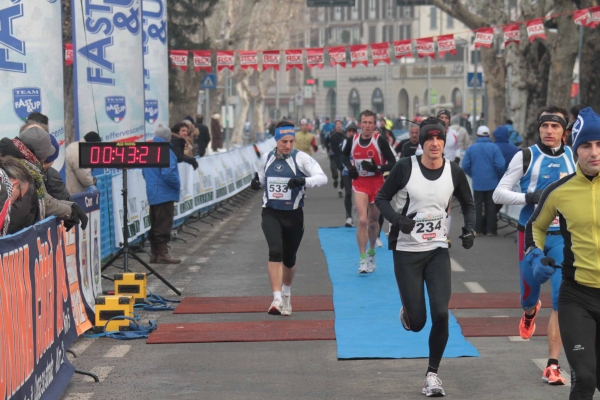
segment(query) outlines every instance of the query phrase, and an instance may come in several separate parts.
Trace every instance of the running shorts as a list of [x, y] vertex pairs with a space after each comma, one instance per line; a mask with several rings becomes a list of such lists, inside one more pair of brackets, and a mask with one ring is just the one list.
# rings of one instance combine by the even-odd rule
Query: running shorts
[[374, 203], [377, 194], [381, 188], [384, 182], [384, 178], [380, 175], [381, 176], [367, 177], [360, 177], [354, 180], [352, 184], [353, 186], [353, 191], [359, 193], [367, 194], [369, 198], [369, 203]]

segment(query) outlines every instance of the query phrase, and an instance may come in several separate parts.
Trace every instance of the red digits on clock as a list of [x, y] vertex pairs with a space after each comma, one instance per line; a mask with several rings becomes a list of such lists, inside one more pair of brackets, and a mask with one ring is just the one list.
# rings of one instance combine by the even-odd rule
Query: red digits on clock
[[114, 152], [117, 157], [120, 157], [120, 162], [123, 163], [124, 163], [125, 155], [125, 149], [122, 147], [116, 147], [114, 151]]
[[93, 164], [98, 164], [100, 161], [100, 148], [98, 147], [92, 147], [91, 149], [90, 162]]
[[159, 163], [161, 159], [160, 160], [161, 149], [162, 148], [158, 147], [157, 156], [156, 162]]
[[134, 164], [136, 161], [136, 156], [137, 150], [135, 146], [131, 146], [129, 147], [128, 148], [128, 157], [129, 157], [127, 161], [128, 164]]
[[148, 161], [144, 158], [147, 157], [149, 150], [148, 146], [141, 146], [140, 149], [140, 153], [138, 161], [143, 164], [146, 164], [147, 162]]
[[113, 159], [112, 154], [112, 150], [110, 147], [106, 147], [103, 149], [102, 162], [106, 164], [107, 164], [111, 163]]

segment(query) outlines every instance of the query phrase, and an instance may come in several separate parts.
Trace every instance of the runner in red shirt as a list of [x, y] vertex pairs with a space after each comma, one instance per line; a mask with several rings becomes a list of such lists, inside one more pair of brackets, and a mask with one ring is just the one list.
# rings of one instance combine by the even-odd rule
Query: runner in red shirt
[[[376, 114], [368, 109], [360, 113], [359, 122], [361, 133], [354, 135], [353, 139], [347, 141], [343, 151], [343, 161], [346, 166], [353, 181], [354, 202], [358, 216], [357, 240], [360, 254], [358, 273], [370, 273], [376, 270], [375, 256], [375, 243], [379, 233], [379, 211], [374, 203], [376, 196], [384, 181], [383, 173], [392, 169], [396, 160], [386, 138], [375, 131], [376, 124], [375, 120]], [[367, 242], [370, 246], [367, 252]]]

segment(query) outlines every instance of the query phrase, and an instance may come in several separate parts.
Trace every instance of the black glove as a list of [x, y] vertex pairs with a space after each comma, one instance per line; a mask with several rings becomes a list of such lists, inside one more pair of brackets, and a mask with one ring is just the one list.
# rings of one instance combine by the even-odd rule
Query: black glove
[[77, 203], [73, 203], [71, 208], [72, 208], [71, 218], [68, 220], [64, 220], [64, 224], [68, 232], [74, 225], [80, 224], [82, 229], [86, 229], [88, 223], [88, 219], [87, 215], [81, 207]]
[[375, 163], [373, 159], [372, 158], [371, 162], [364, 160], [361, 163], [361, 167], [366, 171], [376, 173], [374, 172], [378, 172], [378, 167]]
[[539, 190], [532, 193], [526, 193], [525, 199], [528, 205], [529, 204], [538, 204], [543, 190]]
[[193, 166], [194, 171], [195, 169], [196, 171], [198, 167], [198, 163], [195, 158], [189, 163]]
[[349, 177], [354, 180], [355, 178], [356, 180], [359, 176], [359, 174], [355, 166], [353, 166], [349, 169], [348, 173]]
[[288, 188], [292, 189], [296, 187], [300, 187], [305, 185], [305, 178], [304, 177], [300, 177], [300, 178], [290, 178], [287, 184]]
[[473, 246], [475, 237], [475, 233], [471, 230], [466, 229], [468, 228], [462, 227], [462, 233], [463, 234], [458, 237], [462, 240], [462, 245], [464, 249], [469, 249]]
[[392, 224], [392, 228], [400, 231], [405, 234], [410, 234], [414, 228], [416, 223], [415, 224], [414, 218], [417, 213], [415, 212], [407, 216], [397, 214]]
[[259, 178], [258, 173], [255, 173], [255, 177], [252, 179], [250, 187], [254, 190], [260, 190], [261, 188], [261, 184]]

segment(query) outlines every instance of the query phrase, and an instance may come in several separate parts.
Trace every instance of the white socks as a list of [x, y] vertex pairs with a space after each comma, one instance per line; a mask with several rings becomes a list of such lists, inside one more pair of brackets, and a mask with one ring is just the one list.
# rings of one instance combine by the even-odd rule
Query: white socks
[[289, 296], [291, 295], [291, 286], [286, 286], [284, 283], [282, 286], [282, 292], [280, 292], [284, 295]]
[[282, 298], [282, 292], [280, 291], [276, 291], [278, 292], [273, 292], [274, 300], [280, 300], [281, 302]]

